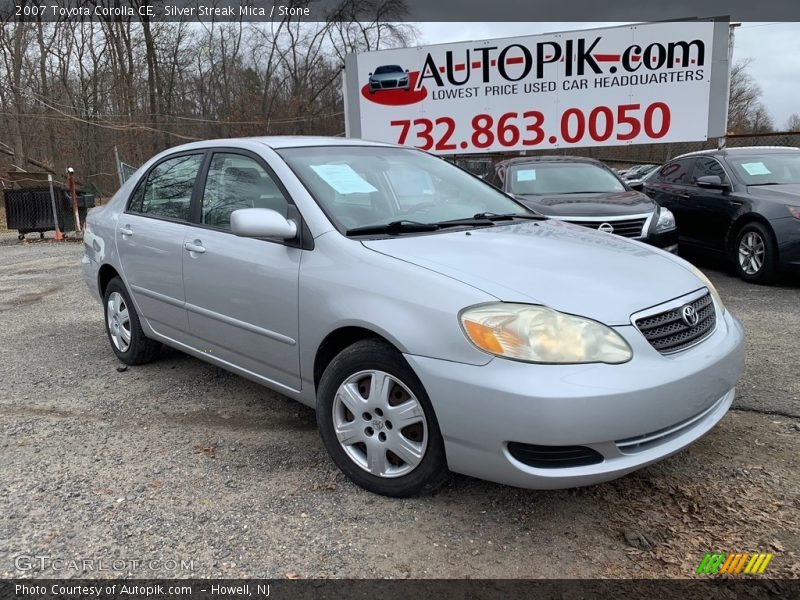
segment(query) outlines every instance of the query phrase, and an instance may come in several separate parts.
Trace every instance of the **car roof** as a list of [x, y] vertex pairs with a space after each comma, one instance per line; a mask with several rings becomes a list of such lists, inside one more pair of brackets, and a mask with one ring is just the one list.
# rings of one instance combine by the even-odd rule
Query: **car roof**
[[717, 149], [711, 149], [692, 152], [679, 155], [670, 160], [675, 160], [695, 156], [732, 156], [753, 154], [755, 152], [767, 154], [784, 152], [788, 150], [791, 151], [796, 151], [800, 150], [798, 147], [770, 146], [746, 146], [742, 147], [736, 147]]
[[252, 137], [223, 138], [199, 141], [169, 148], [168, 152], [178, 152], [186, 150], [199, 149], [213, 147], [233, 147], [255, 143], [259, 143], [274, 149], [278, 149], [298, 147], [351, 146], [397, 147], [396, 145], [353, 138], [317, 136], [256, 136]]
[[511, 158], [498, 162], [494, 167], [506, 167], [523, 164], [547, 162], [566, 163], [582, 163], [599, 165], [605, 167], [604, 163], [595, 159], [587, 157], [560, 155], [547, 155], [543, 156], [528, 156]]

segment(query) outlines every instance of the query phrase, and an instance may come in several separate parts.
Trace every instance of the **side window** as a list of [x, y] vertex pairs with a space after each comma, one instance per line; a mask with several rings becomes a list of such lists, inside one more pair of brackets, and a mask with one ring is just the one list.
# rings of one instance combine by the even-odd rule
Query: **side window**
[[192, 194], [196, 178], [203, 158], [203, 154], [194, 154], [172, 158], [164, 161], [155, 167], [150, 173], [144, 185], [140, 185], [130, 203], [129, 210], [150, 216], [168, 218], [188, 221], [190, 217], [190, 207]]
[[498, 188], [502, 188], [502, 183], [499, 178], [496, 168], [491, 168], [488, 173], [485, 177], [485, 181], [490, 184]]
[[233, 211], [244, 208], [266, 208], [274, 210], [286, 217], [289, 203], [269, 173], [255, 160], [247, 156], [230, 153], [215, 153], [212, 158], [205, 185], [201, 205], [201, 223], [225, 229], [230, 229], [230, 216]]
[[661, 168], [656, 179], [660, 183], [686, 185], [690, 184], [692, 170], [696, 159], [691, 158], [689, 159], [683, 159], [671, 162]]
[[727, 182], [726, 174], [721, 164], [715, 159], [707, 157], [701, 157], [697, 159], [692, 176], [691, 181], [694, 184], [701, 177], [715, 175], [719, 177], [723, 183]]

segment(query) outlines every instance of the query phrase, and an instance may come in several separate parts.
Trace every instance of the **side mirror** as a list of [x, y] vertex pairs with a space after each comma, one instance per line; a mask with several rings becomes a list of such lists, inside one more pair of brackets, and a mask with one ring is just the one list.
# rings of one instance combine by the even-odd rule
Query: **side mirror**
[[716, 175], [710, 175], [699, 177], [695, 182], [697, 186], [702, 188], [723, 190], [729, 187], [727, 184], [723, 183], [720, 177]]
[[640, 180], [638, 181], [631, 181], [627, 182], [628, 186], [633, 190], [638, 191], [642, 191], [644, 187], [644, 182]]
[[272, 209], [260, 208], [249, 208], [232, 211], [230, 221], [231, 229], [234, 234], [241, 237], [256, 238], [262, 238], [282, 240], [292, 239], [296, 237], [298, 229], [296, 224]]
[[411, 72], [407, 69], [404, 71], [407, 73]]
[[369, 76], [372, 76], [374, 74], [371, 72], [370, 71]]

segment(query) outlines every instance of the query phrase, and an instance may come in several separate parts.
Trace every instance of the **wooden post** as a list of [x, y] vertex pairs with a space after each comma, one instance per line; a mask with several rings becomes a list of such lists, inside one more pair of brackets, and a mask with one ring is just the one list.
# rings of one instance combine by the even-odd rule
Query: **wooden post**
[[74, 175], [74, 171], [72, 168], [68, 168], [68, 181], [71, 200], [76, 234], [77, 233], [82, 231], [79, 215]]

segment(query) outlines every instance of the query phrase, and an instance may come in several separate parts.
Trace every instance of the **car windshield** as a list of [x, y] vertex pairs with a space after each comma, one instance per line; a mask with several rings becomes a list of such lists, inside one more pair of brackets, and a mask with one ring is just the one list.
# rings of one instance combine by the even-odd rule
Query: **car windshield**
[[341, 230], [410, 222], [417, 227], [448, 221], [474, 219], [478, 214], [531, 216], [530, 211], [495, 188], [444, 160], [416, 150], [392, 147], [340, 145], [281, 149], [277, 151], [297, 175], [326, 213]]
[[590, 163], [544, 162], [538, 162], [509, 167], [508, 173], [508, 182], [507, 189], [512, 193], [522, 195], [555, 195], [564, 194], [625, 192], [625, 187], [612, 173], [601, 167]]
[[375, 71], [376, 75], [380, 74], [384, 74], [393, 73], [403, 72], [403, 70], [400, 66], [396, 65], [390, 65], [378, 67]]
[[796, 184], [800, 183], [800, 152], [757, 154], [743, 156], [727, 156], [727, 160], [732, 166], [741, 180], [747, 185], [765, 185]]

